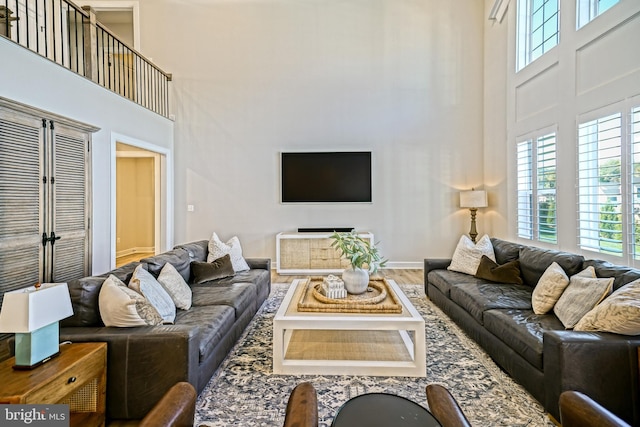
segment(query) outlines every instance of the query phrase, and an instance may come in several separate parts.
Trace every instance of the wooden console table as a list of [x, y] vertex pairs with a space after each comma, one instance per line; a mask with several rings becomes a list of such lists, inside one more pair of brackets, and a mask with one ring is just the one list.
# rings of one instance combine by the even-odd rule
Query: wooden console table
[[[276, 270], [278, 274], [333, 274], [340, 273], [350, 266], [348, 260], [341, 258], [339, 252], [331, 246], [331, 238], [332, 232], [281, 232], [276, 235]], [[357, 234], [374, 245], [374, 237], [372, 233], [366, 232], [361, 232]]]
[[0, 364], [0, 404], [68, 404], [70, 410], [71, 426], [105, 426], [106, 369], [107, 343], [73, 343], [59, 346], [61, 354], [42, 365], [31, 370], [14, 370], [15, 358], [10, 358]]

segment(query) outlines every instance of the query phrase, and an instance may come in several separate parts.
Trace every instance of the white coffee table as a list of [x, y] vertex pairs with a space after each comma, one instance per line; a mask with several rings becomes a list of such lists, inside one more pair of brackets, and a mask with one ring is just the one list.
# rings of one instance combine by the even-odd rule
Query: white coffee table
[[297, 311], [298, 301], [307, 284], [307, 280], [294, 280], [273, 320], [273, 374], [311, 374], [393, 376], [426, 377], [426, 358], [425, 325], [424, 320], [393, 280], [388, 280], [389, 285], [396, 294], [403, 307], [402, 314], [303, 312]]

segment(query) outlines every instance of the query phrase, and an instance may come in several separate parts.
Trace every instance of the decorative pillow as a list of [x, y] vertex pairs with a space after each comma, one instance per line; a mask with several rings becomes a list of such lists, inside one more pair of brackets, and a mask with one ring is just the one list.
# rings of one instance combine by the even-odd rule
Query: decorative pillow
[[142, 295], [151, 303], [161, 316], [165, 323], [174, 323], [176, 314], [176, 307], [171, 297], [157, 280], [146, 270], [142, 266], [138, 266], [134, 271], [133, 275], [129, 283], [129, 287]]
[[191, 264], [193, 279], [194, 284], [200, 284], [209, 281], [232, 276], [235, 274], [229, 253], [211, 262], [203, 262], [193, 261]]
[[250, 269], [242, 255], [242, 250], [239, 239], [236, 235], [225, 243], [221, 241], [215, 232], [214, 232], [209, 242], [208, 251], [207, 262], [211, 262], [227, 254], [230, 255], [234, 271], [237, 272], [246, 271]]
[[640, 335], [640, 278], [621, 287], [613, 293], [585, 315], [576, 325], [574, 330], [579, 331], [599, 331], [608, 332], [626, 335]]
[[158, 276], [157, 280], [174, 302], [176, 307], [180, 309], [187, 310], [192, 306], [192, 293], [191, 289], [177, 270], [171, 263], [166, 263]]
[[559, 264], [552, 262], [552, 264], [548, 267], [540, 278], [532, 293], [532, 305], [534, 313], [540, 315], [548, 313], [554, 306], [570, 282], [569, 278]]
[[501, 265], [498, 264], [485, 255], [482, 255], [475, 277], [501, 283], [505, 283], [524, 284], [520, 275], [519, 262], [518, 260], [511, 261]]
[[[556, 304], [568, 285], [570, 284], [570, 280], [561, 266], [554, 261], [542, 275], [532, 293], [532, 305], [534, 313], [540, 315], [548, 313]], [[571, 277], [583, 277], [596, 278], [594, 267], [590, 266]]]
[[614, 278], [592, 278], [576, 275], [572, 276], [569, 284], [555, 305], [553, 311], [566, 328], [570, 329], [574, 327], [586, 313], [590, 311], [608, 295], [610, 294], [613, 284]]
[[475, 245], [468, 236], [462, 235], [454, 252], [451, 263], [447, 270], [461, 272], [471, 275], [475, 275], [483, 255], [485, 255], [493, 261], [495, 261], [495, 254], [489, 237], [485, 234]]
[[163, 323], [163, 319], [154, 307], [141, 295], [135, 291], [127, 287], [123, 282], [113, 275], [110, 275], [104, 282], [100, 290], [99, 299], [99, 306], [100, 314], [105, 326], [126, 327], [156, 325]]

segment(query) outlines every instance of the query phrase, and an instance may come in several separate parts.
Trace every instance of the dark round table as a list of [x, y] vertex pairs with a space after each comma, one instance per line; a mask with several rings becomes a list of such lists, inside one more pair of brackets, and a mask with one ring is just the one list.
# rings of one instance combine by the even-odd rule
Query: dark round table
[[410, 400], [400, 396], [384, 393], [370, 393], [355, 397], [347, 401], [339, 410], [332, 423], [332, 427], [356, 427], [361, 426], [374, 427], [441, 427], [433, 415], [424, 407]]

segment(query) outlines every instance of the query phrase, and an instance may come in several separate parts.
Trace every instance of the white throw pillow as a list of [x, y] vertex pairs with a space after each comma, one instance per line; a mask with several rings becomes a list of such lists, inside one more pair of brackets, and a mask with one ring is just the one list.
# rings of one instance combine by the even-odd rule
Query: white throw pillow
[[640, 335], [640, 278], [621, 287], [613, 293], [585, 315], [576, 325], [574, 330], [579, 331], [597, 331], [608, 332], [626, 335]]
[[99, 309], [102, 320], [105, 326], [122, 327], [157, 325], [162, 323], [163, 319], [154, 307], [141, 295], [128, 287], [114, 275], [110, 275], [104, 282], [100, 290], [99, 297]]
[[[569, 278], [566, 274], [561, 266], [555, 262], [551, 262], [553, 263], [548, 267], [540, 278], [532, 294], [532, 306], [535, 314], [542, 315], [547, 313], [552, 310], [555, 305], [570, 282]], [[593, 266], [590, 266], [574, 276], [596, 278], [595, 271]]]
[[605, 298], [611, 293], [614, 278], [592, 278], [575, 275], [571, 277], [569, 284], [555, 305], [553, 311], [567, 329], [571, 329], [590, 311]]
[[475, 245], [470, 238], [465, 235], [462, 235], [454, 252], [451, 263], [447, 270], [465, 273], [471, 275], [475, 275], [483, 255], [485, 255], [493, 261], [496, 261], [492, 244], [489, 236], [485, 234]]
[[171, 297], [162, 286], [142, 265], [138, 265], [134, 271], [129, 283], [130, 288], [144, 296], [156, 309], [163, 319], [165, 323], [174, 323], [176, 314], [176, 307]]
[[235, 272], [246, 271], [250, 269], [246, 261], [243, 257], [240, 242], [237, 236], [234, 236], [225, 243], [221, 241], [215, 232], [214, 232], [208, 244], [208, 251], [207, 262], [212, 262], [221, 257], [228, 254], [230, 255], [232, 265]]
[[192, 290], [180, 274], [171, 263], [166, 263], [162, 269], [157, 279], [157, 280], [167, 292], [174, 302], [176, 307], [180, 309], [187, 310], [192, 306]]

